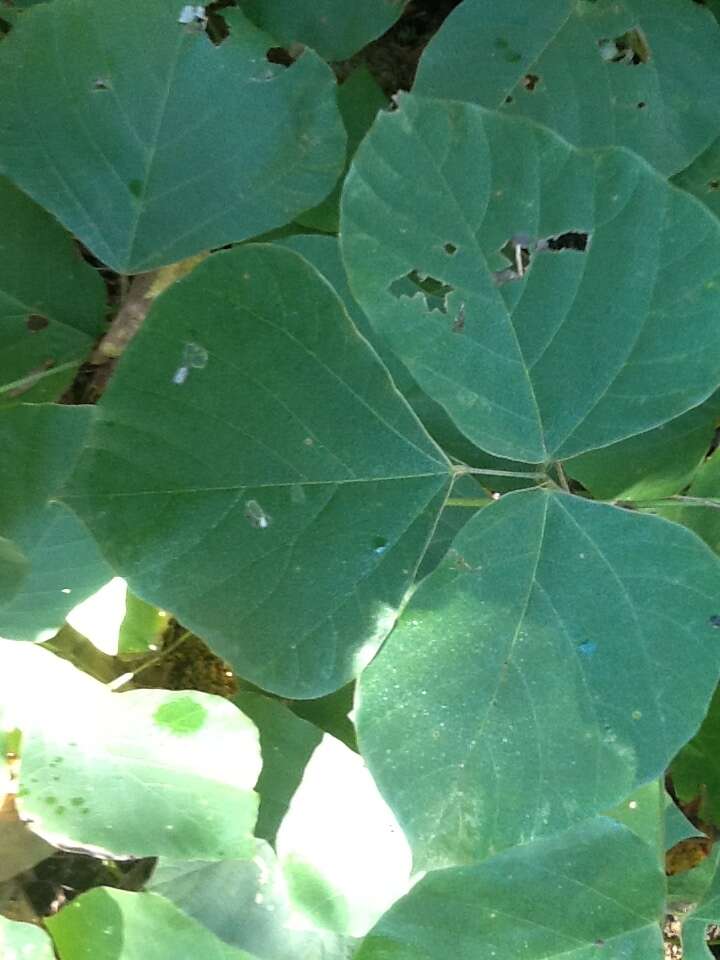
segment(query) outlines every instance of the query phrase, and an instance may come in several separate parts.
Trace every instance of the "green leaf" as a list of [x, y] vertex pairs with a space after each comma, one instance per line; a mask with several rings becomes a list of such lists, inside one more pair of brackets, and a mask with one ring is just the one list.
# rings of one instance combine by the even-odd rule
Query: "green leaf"
[[637, 500], [661, 498], [674, 495], [687, 486], [704, 458], [713, 438], [720, 411], [720, 393], [716, 392], [703, 404], [657, 428], [604, 448], [584, 454], [569, 461], [565, 466], [567, 474], [580, 481], [596, 498]]
[[297, 716], [282, 703], [254, 693], [240, 691], [233, 700], [244, 714], [252, 720], [259, 732], [263, 767], [255, 789], [261, 799], [255, 835], [272, 843], [293, 795], [301, 781], [306, 765], [322, 738], [322, 731]]
[[326, 735], [305, 768], [303, 778], [277, 834], [276, 851], [288, 880], [290, 895], [297, 907], [317, 925], [334, 932], [358, 937], [364, 935], [384, 911], [410, 887], [411, 861], [409, 846], [392, 813], [382, 798], [361, 757], [333, 737]]
[[14, 921], [0, 915], [0, 955], [6, 960], [54, 960], [54, 952], [48, 935], [38, 926], [34, 924]]
[[685, 920], [682, 928], [683, 960], [712, 960], [713, 956], [706, 943], [706, 929], [709, 924], [720, 924], [720, 871], [716, 854], [711, 864], [714, 868], [709, 885], [689, 916]]
[[0, 407], [21, 400], [37, 402], [54, 399], [68, 386], [103, 326], [105, 290], [99, 275], [80, 256], [71, 239], [54, 219], [6, 180], [0, 177], [0, 221], [3, 225], [0, 240]]
[[346, 960], [350, 956], [349, 939], [312, 926], [290, 899], [287, 882], [272, 848], [266, 842], [258, 841], [254, 858], [246, 861], [228, 860], [214, 863], [169, 861], [161, 858], [149, 883], [149, 890], [161, 894], [228, 944], [248, 951], [265, 960]]
[[338, 739], [351, 749], [357, 752], [357, 746], [354, 726], [349, 716], [353, 708], [355, 688], [355, 683], [351, 682], [338, 690], [321, 698], [290, 701], [289, 706], [295, 714]]
[[431, 541], [418, 571], [418, 579], [425, 577], [438, 565], [447, 554], [455, 537], [476, 512], [484, 506], [488, 506], [494, 501], [473, 476], [460, 476], [452, 488], [452, 501], [467, 499], [471, 502], [466, 507], [453, 503], [446, 506], [440, 516]]
[[671, 765], [671, 774], [674, 788], [680, 801], [687, 804], [699, 802], [696, 813], [704, 823], [720, 826], [720, 688], [715, 692], [706, 716], [699, 730], [693, 739], [683, 747]]
[[125, 601], [125, 613], [120, 628], [118, 638], [118, 654], [124, 656], [147, 652], [157, 645], [170, 620], [167, 613], [144, 601], [127, 590]]
[[501, 5], [491, 0], [467, 0], [454, 10], [427, 47], [420, 62], [414, 89], [420, 94], [475, 103], [533, 119], [547, 125], [578, 146], [618, 145], [630, 148], [667, 175], [682, 169], [707, 146], [719, 128], [713, 105], [720, 95], [720, 79], [714, 66], [720, 56], [720, 29], [709, 13], [698, 4], [656, 0], [547, 0], [528, 17], [525, 0], [509, 0]]
[[298, 224], [329, 233], [337, 233], [339, 226], [339, 204], [343, 179], [353, 155], [378, 113], [387, 103], [387, 99], [370, 72], [363, 66], [352, 72], [348, 78], [337, 89], [338, 105], [347, 134], [346, 166], [343, 175], [330, 195], [319, 205], [305, 212], [296, 218]]
[[[673, 504], [669, 503], [663, 507], [664, 514], [674, 521], [682, 524], [692, 530], [706, 542], [716, 553], [720, 553], [720, 510], [717, 506], [678, 502]], [[687, 491], [687, 496], [701, 499], [720, 500], [720, 454], [716, 451], [698, 468], [692, 483]]]
[[[351, 288], [362, 308], [423, 390], [443, 405], [462, 432], [478, 446], [498, 456], [535, 463], [578, 454], [656, 427], [704, 401], [719, 384], [714, 356], [719, 348], [717, 258], [720, 254], [720, 225], [693, 199], [671, 187], [638, 158], [622, 150], [579, 151], [534, 123], [506, 118], [469, 104], [449, 103], [404, 96], [396, 112], [380, 115], [357, 153], [343, 191], [341, 242]], [[510, 243], [509, 260], [500, 253]]]
[[403, 0], [365, 0], [361, 5], [351, 0], [241, 0], [241, 8], [248, 17], [282, 44], [298, 42], [313, 48], [325, 59], [333, 61], [347, 59], [371, 41], [385, 33], [400, 16], [404, 5]]
[[496, 856], [482, 864], [429, 873], [382, 918], [361, 946], [355, 960], [445, 960], [449, 956], [461, 960], [492, 957], [496, 960], [546, 960], [570, 956], [590, 960], [607, 956], [633, 960], [662, 960], [661, 925], [664, 896], [664, 877], [650, 849], [629, 830], [602, 817], [555, 837], [542, 840]]
[[573, 497], [539, 490], [509, 494], [471, 519], [456, 538], [448, 557], [419, 585], [388, 641], [359, 681], [357, 726], [360, 748], [380, 788], [410, 838], [419, 869], [478, 860], [498, 850], [556, 831], [615, 805], [637, 787], [658, 776], [703, 718], [720, 669], [720, 644], [712, 623], [720, 594], [720, 563], [695, 536], [674, 523]]
[[252, 833], [258, 802], [252, 790], [261, 765], [256, 729], [232, 704], [221, 698], [193, 691], [136, 690], [118, 694], [37, 645], [0, 641], [0, 703], [4, 722], [22, 731], [22, 762], [18, 808], [23, 817], [32, 820], [35, 833], [57, 844], [87, 847], [140, 857], [162, 854], [179, 858], [214, 858], [252, 856]]
[[704, 152], [693, 161], [687, 168], [676, 175], [671, 181], [677, 186], [691, 193], [707, 206], [715, 216], [720, 216], [720, 137], [711, 143]]
[[210, 960], [256, 960], [250, 954], [226, 945], [213, 934], [162, 897], [151, 893], [136, 893], [100, 887], [84, 893], [54, 916], [47, 918], [45, 922], [52, 936], [60, 960], [86, 960], [91, 957], [100, 960], [172, 960], [200, 957]]
[[175, 0], [157, 0], [149, 6], [141, 0], [55, 0], [26, 12], [0, 49], [0, 62], [6, 89], [0, 126], [0, 170], [51, 212], [101, 260], [118, 272], [137, 273], [177, 261], [209, 248], [248, 238], [288, 222], [297, 214], [323, 199], [336, 183], [345, 157], [345, 136], [335, 101], [333, 73], [311, 50], [288, 70], [268, 62], [264, 55], [273, 41], [240, 17], [233, 35], [216, 48], [204, 32], [179, 21], [182, 5]]
[[367, 662], [391, 627], [431, 533], [449, 486], [450, 466], [402, 400], [373, 352], [352, 326], [335, 294], [304, 259], [288, 250], [256, 244], [214, 255], [159, 297], [122, 360], [99, 406], [100, 418], [64, 500], [80, 513], [113, 565], [138, 596], [171, 612], [186, 626], [205, 639], [242, 676], [264, 688], [291, 697], [316, 697], [341, 687]]
[[14, 639], [33, 640], [57, 629], [71, 609], [110, 579], [112, 573], [87, 530], [65, 506], [51, 501], [72, 469], [88, 431], [94, 408], [45, 405], [17, 405], [0, 415], [0, 446], [5, 454], [0, 461], [0, 532], [12, 538], [31, 564], [28, 574], [15, 598], [0, 598], [0, 635]]
[[4, 604], [13, 600], [18, 593], [28, 574], [29, 564], [25, 555], [15, 543], [3, 537], [0, 537], [0, 603]]

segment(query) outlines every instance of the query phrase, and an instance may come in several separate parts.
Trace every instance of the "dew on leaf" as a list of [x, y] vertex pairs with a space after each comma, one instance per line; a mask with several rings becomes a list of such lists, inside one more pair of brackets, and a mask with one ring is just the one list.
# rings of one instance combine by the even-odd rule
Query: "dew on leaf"
[[388, 547], [388, 540], [383, 537], [377, 536], [373, 538], [372, 545], [373, 552], [378, 555], [385, 553]]
[[200, 345], [193, 342], [186, 342], [183, 349], [182, 362], [173, 375], [172, 382], [177, 385], [182, 385], [186, 380], [191, 369], [203, 369], [207, 364], [208, 358], [208, 354], [206, 349]]
[[245, 502], [245, 516], [251, 526], [257, 529], [266, 529], [270, 526], [272, 519], [263, 509], [256, 500], [252, 499]]

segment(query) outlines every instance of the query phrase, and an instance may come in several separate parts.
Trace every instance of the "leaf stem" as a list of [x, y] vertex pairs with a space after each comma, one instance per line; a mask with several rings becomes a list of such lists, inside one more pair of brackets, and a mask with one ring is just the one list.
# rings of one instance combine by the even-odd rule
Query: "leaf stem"
[[464, 507], [473, 508], [484, 507], [495, 501], [490, 498], [449, 498], [444, 505], [447, 507]]
[[192, 635], [192, 631], [186, 630], [180, 636], [143, 663], [134, 671], [123, 675], [117, 678], [106, 686], [114, 692], [120, 692], [124, 686], [135, 680], [137, 675], [162, 660], [170, 653], [177, 649], [180, 645]]
[[720, 509], [720, 500], [712, 498], [691, 497], [679, 495], [675, 495], [665, 498], [652, 499], [644, 501], [620, 500], [604, 501], [616, 505], [620, 505], [640, 510], [645, 509], [653, 509], [657, 507], [670, 506], [706, 507], [716, 509]]
[[545, 479], [546, 474], [539, 472], [533, 472], [511, 471], [477, 468], [461, 464], [454, 467], [454, 472], [458, 475], [474, 474], [492, 476], [540, 479]]

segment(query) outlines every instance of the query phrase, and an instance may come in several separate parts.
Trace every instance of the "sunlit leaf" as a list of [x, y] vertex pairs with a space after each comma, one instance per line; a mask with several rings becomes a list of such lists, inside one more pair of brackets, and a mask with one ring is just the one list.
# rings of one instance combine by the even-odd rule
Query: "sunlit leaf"
[[563, 829], [619, 802], [640, 785], [658, 777], [702, 720], [720, 670], [720, 642], [714, 625], [720, 594], [720, 563], [694, 535], [661, 519], [545, 491], [510, 493], [472, 518], [457, 536], [445, 560], [418, 587], [391, 636], [359, 682], [358, 730], [360, 747], [381, 790], [411, 840], [418, 868], [475, 861], [503, 848]]
[[47, 934], [38, 926], [34, 924], [14, 921], [0, 915], [0, 951], [4, 960], [54, 960], [54, 954], [51, 942]]

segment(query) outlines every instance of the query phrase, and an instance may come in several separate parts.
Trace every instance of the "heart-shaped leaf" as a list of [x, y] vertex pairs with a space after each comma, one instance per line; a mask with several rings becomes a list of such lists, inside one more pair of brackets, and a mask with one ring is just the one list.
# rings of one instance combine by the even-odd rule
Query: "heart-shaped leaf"
[[442, 404], [458, 426], [475, 444], [498, 456], [531, 462], [570, 457], [658, 426], [706, 399], [718, 385], [717, 352], [720, 348], [718, 260], [720, 256], [720, 225], [695, 200], [671, 187], [640, 159], [622, 150], [580, 151], [530, 121], [509, 119], [475, 106], [406, 96], [395, 113], [381, 114], [356, 154], [343, 191], [341, 240], [351, 288], [364, 311], [424, 391]]
[[619, 145], [629, 147], [666, 175], [682, 169], [707, 146], [719, 129], [714, 104], [720, 95], [720, 78], [714, 66], [720, 56], [720, 28], [701, 4], [679, 3], [674, 0], [546, 0], [529, 14], [525, 0], [466, 0], [455, 9], [423, 53], [414, 89], [419, 94], [467, 101], [541, 121], [578, 146]]
[[216, 47], [196, 22], [186, 23], [178, 0], [124, 0], [55, 0], [26, 12], [0, 47], [0, 63], [5, 85], [0, 132], [0, 170], [53, 214], [107, 264], [119, 272], [136, 273], [177, 261], [200, 251], [253, 236], [288, 222], [297, 214], [323, 199], [335, 184], [345, 159], [345, 136], [335, 100], [333, 73], [309, 50], [289, 70], [268, 62], [265, 55], [273, 40], [239, 17], [235, 33]]
[[[694, 534], [663, 520], [564, 495], [540, 490], [509, 494], [471, 519], [458, 535], [446, 559], [419, 586], [383, 649], [360, 678], [358, 732], [360, 747], [381, 790], [411, 840], [418, 867], [438, 867], [480, 859], [501, 849], [566, 827], [614, 805], [640, 785], [658, 776], [702, 720], [720, 670], [720, 643], [715, 625], [720, 594], [720, 562]], [[657, 670], [658, 664], [673, 664], [672, 671]]]
[[500, 960], [552, 960], [571, 956], [589, 960], [606, 956], [636, 960], [661, 960], [663, 947], [660, 926], [664, 902], [664, 876], [651, 850], [628, 829], [601, 817], [557, 837], [540, 841], [506, 852], [478, 865], [433, 872], [421, 880], [410, 893], [391, 908], [364, 941], [356, 960], [445, 960], [449, 956], [462, 960], [491, 957]]
[[0, 700], [2, 725], [22, 732], [20, 787], [17, 802], [22, 819], [31, 820], [34, 831], [51, 842], [109, 850], [117, 855], [142, 857], [162, 854], [178, 858], [215, 858], [253, 856], [252, 830], [257, 812], [257, 798], [252, 789], [262, 765], [255, 727], [237, 708], [222, 698], [193, 691], [136, 690], [120, 695], [39, 646], [0, 640]]
[[202, 637], [243, 676], [267, 689], [292, 697], [316, 697], [342, 686], [367, 662], [391, 627], [430, 536], [450, 483], [450, 466], [394, 388], [383, 366], [350, 322], [334, 292], [307, 262], [289, 250], [259, 244], [213, 255], [160, 297], [125, 355], [99, 406], [100, 418], [64, 499], [83, 517], [113, 565], [139, 596], [171, 612]]
[[29, 923], [13, 921], [0, 914], [0, 947], [1, 955], [8, 960], [54, 960], [54, 954], [51, 942], [47, 934], [39, 926]]
[[71, 381], [78, 366], [102, 329], [105, 290], [99, 275], [81, 259], [70, 238], [55, 220], [5, 179], [0, 177], [0, 313], [0, 404], [56, 399]]

